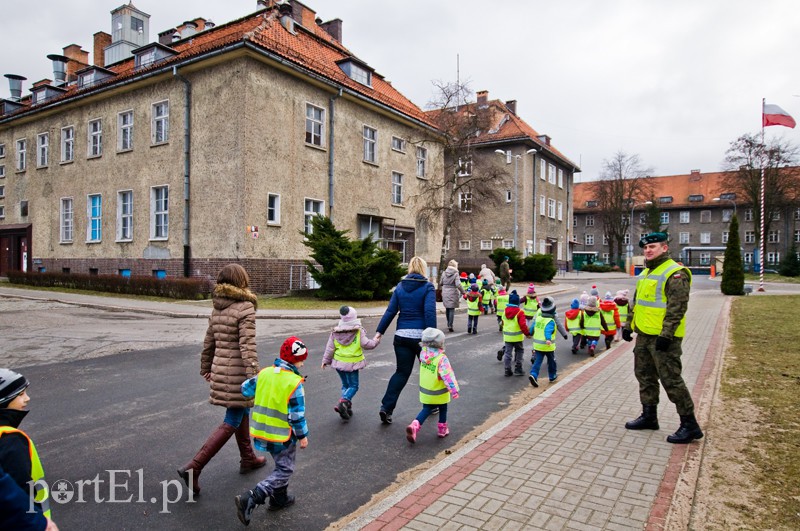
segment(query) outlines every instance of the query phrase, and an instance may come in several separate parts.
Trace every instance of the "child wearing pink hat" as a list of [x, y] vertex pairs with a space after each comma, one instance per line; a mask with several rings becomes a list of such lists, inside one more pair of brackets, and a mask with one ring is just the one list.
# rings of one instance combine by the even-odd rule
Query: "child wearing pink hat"
[[539, 303], [534, 284], [530, 283], [527, 289], [527, 293], [520, 300], [520, 305], [525, 315], [527, 327], [530, 329], [533, 319], [534, 319], [539, 308]]

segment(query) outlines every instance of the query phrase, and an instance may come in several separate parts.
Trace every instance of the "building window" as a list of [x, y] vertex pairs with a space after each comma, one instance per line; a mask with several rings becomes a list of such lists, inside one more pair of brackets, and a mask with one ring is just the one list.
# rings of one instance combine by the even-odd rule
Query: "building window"
[[313, 218], [318, 215], [323, 215], [324, 202], [319, 200], [305, 199], [304, 210], [304, 230], [305, 234], [312, 234], [313, 230], [312, 223]]
[[169, 229], [169, 186], [164, 186], [151, 187], [150, 202], [150, 240], [164, 240], [168, 239]]
[[548, 168], [548, 182], [551, 184], [556, 184], [556, 169], [555, 165], [549, 163]]
[[267, 223], [272, 225], [276, 225], [280, 224], [280, 195], [271, 193], [268, 194], [267, 217]]
[[463, 251], [467, 251], [470, 250], [471, 244], [470, 240], [459, 240], [459, 245], [458, 243], [459, 250]]
[[639, 224], [642, 225], [646, 224], [647, 222], [647, 214], [645, 213], [640, 213], [639, 216]]
[[589, 208], [594, 208], [598, 206], [599, 202], [596, 200], [590, 200], [586, 201], [586, 207]]
[[5, 207], [2, 205], [0, 205], [0, 219], [4, 219], [5, 217]]
[[592, 234], [585, 234], [585, 245], [589, 246], [593, 246], [594, 244], [594, 235]]
[[701, 194], [692, 194], [694, 195], [689, 195], [688, 200], [690, 202], [701, 202], [704, 200], [704, 196]]
[[796, 208], [794, 212], [794, 220], [796, 221], [800, 220], [800, 208]]
[[4, 185], [0, 185], [0, 199], [4, 198], [5, 197], [5, 193], [4, 192], [5, 187]]
[[396, 172], [392, 172], [392, 203], [398, 205], [402, 204], [403, 200], [403, 174]]
[[602, 261], [607, 264], [608, 262], [609, 264], [610, 253], [605, 252], [607, 253], [601, 253]]
[[26, 161], [27, 139], [21, 139], [16, 141], [16, 170], [21, 172], [26, 170]]
[[604, 233], [602, 239], [602, 245], [608, 245], [608, 235]]
[[743, 256], [745, 265], [746, 264], [751, 264], [753, 261], [753, 254], [752, 252], [748, 252], [743, 254], [745, 255]]
[[377, 163], [376, 143], [377, 145], [377, 130], [367, 126], [363, 126], [363, 160], [372, 163]]
[[704, 232], [700, 233], [700, 243], [703, 244], [710, 244], [711, 242], [711, 233], [709, 232]]
[[102, 238], [102, 196], [99, 194], [93, 194], [88, 196], [87, 205], [87, 217], [88, 221], [87, 226], [87, 242], [100, 242]]
[[594, 226], [594, 216], [592, 215], [587, 215], [586, 218], [586, 225], [587, 227]]
[[724, 231], [723, 233], [722, 231], [722, 237], [721, 241], [723, 244], [727, 244], [729, 239], [729, 233], [728, 231]]
[[690, 242], [690, 233], [688, 232], [680, 232], [679, 237], [679, 244], [689, 244]]
[[49, 159], [49, 133], [42, 133], [37, 135], [37, 167], [47, 167]]
[[118, 192], [117, 205], [117, 241], [131, 241], [133, 236], [133, 192], [129, 190]]
[[473, 197], [471, 192], [460, 192], [459, 197], [460, 211], [463, 212], [468, 213], [472, 212], [472, 201]]
[[406, 141], [401, 138], [392, 136], [391, 144], [392, 150], [400, 152], [405, 153], [406, 149]]
[[753, 231], [745, 231], [745, 243], [755, 243], [755, 232]]
[[768, 265], [778, 265], [780, 262], [780, 252], [770, 251], [771, 252], [767, 252], [767, 259], [766, 261]]
[[457, 175], [460, 177], [469, 177], [472, 173], [472, 159], [468, 157], [464, 158], [458, 158]]
[[125, 151], [133, 149], [133, 111], [128, 111], [118, 114], [118, 134], [117, 151]]
[[23, 200], [19, 202], [20, 208], [20, 216], [23, 217], [27, 217], [29, 208], [28, 207], [29, 204], [27, 200]]
[[669, 212], [661, 212], [660, 215], [660, 223], [663, 224], [669, 224], [669, 220], [670, 216]]
[[417, 177], [424, 178], [426, 177], [427, 155], [427, 149], [422, 147], [416, 147], [417, 167]]
[[490, 240], [481, 240], [480, 243], [480, 250], [492, 250], [492, 241]]
[[573, 227], [577, 227], [578, 223], [578, 219], [577, 215], [574, 215], [573, 218]]
[[506, 249], [509, 249], [514, 248], [514, 244], [513, 240], [504, 239], [502, 242], [502, 247]]
[[547, 205], [548, 211], [548, 217], [552, 219], [556, 219], [556, 200], [549, 197]]
[[725, 222], [730, 222], [732, 218], [733, 212], [733, 210], [729, 209], [723, 209], [722, 214], [722, 221]]
[[62, 198], [60, 204], [60, 243], [71, 243], [73, 240], [73, 198]]
[[631, 243], [631, 237], [630, 233], [625, 233], [623, 239], [623, 244], [628, 245]]
[[800, 243], [800, 230], [795, 230], [794, 233], [794, 242]]
[[679, 215], [679, 223], [683, 224], [687, 224], [690, 223], [690, 211], [681, 211]]
[[663, 196], [658, 198], [658, 202], [661, 203], [672, 203], [673, 201], [673, 197], [671, 196]]
[[511, 190], [506, 190], [505, 193], [505, 201], [506, 203], [510, 203], [512, 200], [513, 199], [512, 192]]
[[541, 158], [540, 161], [540, 170], [539, 172], [541, 181], [542, 180], [546, 180], [547, 176], [546, 178], [547, 163], [545, 159]]
[[751, 209], [746, 209], [745, 212], [745, 221], [753, 221], [753, 210]]
[[559, 201], [557, 205], [557, 218], [559, 221], [563, 221], [563, 202]]
[[710, 265], [711, 261], [711, 253], [709, 252], [701, 252], [699, 256], [699, 265], [703, 266], [707, 266]]
[[545, 216], [546, 214], [546, 196], [542, 195], [540, 196], [539, 207], [539, 212], [541, 216]]
[[779, 243], [780, 239], [780, 231], [778, 230], [770, 230], [768, 233], [767, 243]]
[[700, 222], [703, 223], [710, 223], [711, 221], [711, 211], [709, 210], [702, 210], [700, 213]]
[[558, 187], [563, 189], [564, 177], [563, 179], [564, 175], [563, 169], [558, 168]]
[[772, 220], [775, 221], [779, 221], [780, 219], [780, 211], [774, 211], [772, 214]]
[[61, 128], [61, 162], [72, 162], [74, 159], [74, 127], [72, 126]]
[[159, 144], [168, 142], [169, 138], [169, 101], [163, 101], [152, 104], [151, 138], [152, 144]]
[[0, 158], [5, 158], [6, 153], [5, 144], [6, 143], [0, 143]]
[[88, 130], [88, 142], [89, 146], [88, 153], [88, 157], [98, 157], [102, 155], [102, 123], [100, 119], [89, 121]]
[[5, 178], [5, 165], [0, 165], [0, 179]]
[[305, 141], [308, 144], [321, 147], [323, 146], [324, 128], [324, 109], [315, 106], [307, 103], [306, 108], [306, 118]]

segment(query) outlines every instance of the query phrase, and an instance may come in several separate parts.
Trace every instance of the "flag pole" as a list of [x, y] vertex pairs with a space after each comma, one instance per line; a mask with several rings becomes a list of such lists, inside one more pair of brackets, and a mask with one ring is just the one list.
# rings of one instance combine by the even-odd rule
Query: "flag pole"
[[762, 128], [761, 135], [762, 139], [761, 154], [760, 194], [760, 211], [761, 215], [760, 224], [760, 249], [759, 253], [760, 271], [760, 279], [758, 291], [764, 292], [765, 246], [764, 236], [765, 222], [765, 162], [764, 158], [766, 146], [765, 145], [765, 127], [764, 122], [765, 102], [765, 98], [762, 98]]

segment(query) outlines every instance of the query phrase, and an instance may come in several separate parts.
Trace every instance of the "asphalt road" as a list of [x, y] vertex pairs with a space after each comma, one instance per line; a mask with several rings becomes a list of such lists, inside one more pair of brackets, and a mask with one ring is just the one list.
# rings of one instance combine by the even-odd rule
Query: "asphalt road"
[[[222, 421], [224, 410], [207, 404], [208, 386], [199, 375], [199, 334], [195, 344], [130, 351], [107, 356], [19, 368], [31, 381], [31, 411], [22, 426], [36, 441], [54, 497], [72, 495], [67, 503], [53, 503], [53, 517], [62, 529], [237, 529], [233, 497], [267, 475], [271, 465], [247, 475], [238, 475], [238, 453], [235, 442], [229, 442], [201, 475], [202, 494], [192, 503], [174, 471], [193, 456], [210, 432]], [[339, 398], [340, 381], [334, 371], [318, 367], [332, 321], [299, 321], [295, 332], [310, 346], [311, 356], [304, 370], [310, 433], [308, 450], [298, 451], [297, 467], [289, 490], [298, 497], [295, 507], [274, 514], [259, 508], [250, 528], [320, 529], [358, 509], [403, 474], [457, 444], [460, 439], [491, 416], [505, 409], [514, 395], [523, 392], [533, 396], [527, 377], [504, 377], [502, 364], [494, 357], [502, 341], [493, 316], [480, 318], [478, 335], [466, 335], [466, 315], [456, 316], [456, 332], [447, 336], [447, 350], [462, 388], [462, 397], [452, 403], [449, 411], [450, 437], [437, 439], [434, 418], [426, 422], [415, 446], [406, 442], [404, 429], [419, 410], [416, 368], [395, 412], [393, 426], [381, 425], [377, 414], [383, 392], [395, 366], [390, 330], [378, 349], [367, 353], [369, 365], [361, 374], [361, 388], [354, 401], [354, 419], [344, 424], [332, 408]], [[262, 367], [272, 362], [284, 335], [266, 333], [271, 321], [259, 321], [258, 351]], [[561, 375], [588, 359], [585, 354], [571, 355], [569, 341], [559, 340], [556, 354]], [[131, 326], [125, 318], [97, 312], [104, 329]], [[560, 316], [575, 295], [575, 291], [555, 296]], [[62, 308], [64, 323], [52, 332], [53, 342], [70, 326], [69, 309]], [[2, 331], [19, 345], [25, 327]], [[622, 279], [601, 288], [614, 290], [632, 286], [632, 280]], [[75, 309], [86, 332], [90, 336], [91, 320], [86, 322], [84, 309]], [[526, 341], [525, 372], [530, 369], [530, 340]], [[363, 322], [370, 334], [375, 332], [376, 318]], [[29, 316], [16, 315], [21, 319], [35, 320], [35, 306]], [[546, 389], [546, 366], [539, 375]], [[284, 332], [287, 322], [273, 323]], [[70, 482], [58, 486], [59, 478]]]

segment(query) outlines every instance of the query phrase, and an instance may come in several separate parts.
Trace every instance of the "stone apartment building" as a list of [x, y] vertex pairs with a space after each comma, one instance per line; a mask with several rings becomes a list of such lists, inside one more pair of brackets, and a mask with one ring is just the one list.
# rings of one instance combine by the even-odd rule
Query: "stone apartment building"
[[[653, 194], [660, 213], [662, 227], [670, 236], [670, 252], [673, 258], [691, 266], [708, 267], [713, 264], [716, 256], [722, 256], [729, 238], [729, 223], [735, 211], [739, 222], [739, 233], [745, 266], [751, 270], [758, 254], [757, 241], [760, 226], [752, 207], [722, 184], [726, 172], [701, 173], [698, 169], [687, 174], [647, 178], [653, 186]], [[593, 196], [592, 183], [575, 184], [574, 216], [577, 258], [591, 255], [594, 260], [608, 263], [610, 255], [608, 244], [598, 213], [597, 202]], [[800, 246], [800, 209], [796, 208], [775, 217], [766, 238], [765, 253], [767, 268], [776, 268], [793, 242]], [[634, 255], [641, 255], [637, 242], [645, 232], [644, 226], [646, 205], [637, 202], [634, 209], [632, 232]], [[627, 236], [624, 243], [630, 243]]]
[[465, 191], [460, 194], [457, 218], [451, 229], [448, 245], [448, 258], [456, 258], [461, 268], [476, 268], [488, 261], [488, 255], [496, 248], [517, 248], [524, 257], [536, 253], [551, 254], [558, 265], [565, 266], [571, 259], [570, 242], [572, 238], [571, 211], [574, 174], [581, 169], [553, 145], [549, 136], [540, 134], [517, 115], [517, 101], [490, 100], [488, 91], [478, 91], [476, 102], [458, 108], [458, 112], [474, 115], [481, 110], [488, 111], [488, 127], [479, 131], [470, 143], [471, 159], [458, 164], [454, 161], [445, 160], [445, 167], [458, 167], [464, 176], [489, 169], [499, 169], [505, 174], [495, 193], [480, 210], [475, 209], [471, 192]]
[[63, 55], [52, 55], [55, 77], [34, 83], [30, 94], [22, 95], [23, 76], [8, 75], [12, 95], [0, 107], [0, 275], [10, 269], [99, 274], [211, 277], [227, 262], [239, 262], [250, 272], [256, 292], [277, 293], [306, 286], [309, 279], [302, 261], [309, 256], [302, 237], [314, 215], [323, 214], [358, 238], [371, 234], [406, 260], [417, 254], [436, 264], [442, 236], [417, 225], [412, 199], [426, 178], [444, 168], [438, 142], [406, 143], [408, 138], [435, 140], [439, 132], [427, 115], [342, 44], [342, 20], [323, 21], [303, 3], [259, 0], [255, 12], [220, 26], [200, 17], [159, 33], [158, 41], [149, 42], [150, 16], [129, 3], [111, 11], [112, 32], [94, 34], [93, 62], [79, 45], [66, 46]]

